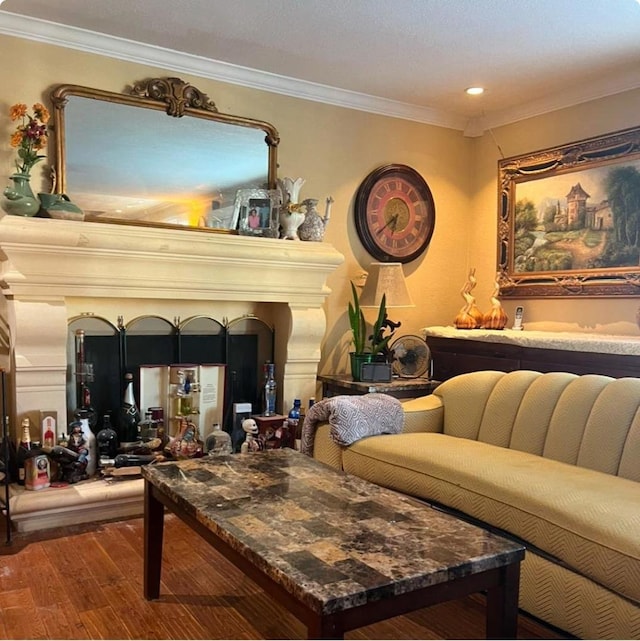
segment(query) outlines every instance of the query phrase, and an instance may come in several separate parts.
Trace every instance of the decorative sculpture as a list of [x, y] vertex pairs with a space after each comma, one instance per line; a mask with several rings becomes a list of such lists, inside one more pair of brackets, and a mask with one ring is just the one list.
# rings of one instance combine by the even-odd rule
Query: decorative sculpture
[[477, 283], [475, 276], [475, 268], [469, 269], [469, 275], [467, 280], [461, 291], [461, 294], [465, 301], [465, 304], [456, 317], [453, 324], [459, 329], [474, 329], [483, 327], [483, 315], [476, 305], [475, 298], [471, 293]]
[[257, 452], [264, 449], [264, 444], [258, 436], [259, 434], [259, 429], [254, 419], [248, 418], [242, 422], [242, 427], [246, 434], [245, 440], [241, 446], [241, 453]]
[[494, 289], [490, 300], [492, 306], [489, 312], [484, 315], [483, 326], [486, 329], [491, 329], [502, 330], [507, 325], [508, 317], [502, 307], [500, 300], [498, 299], [499, 289], [498, 275], [496, 275], [496, 280], [494, 284]]

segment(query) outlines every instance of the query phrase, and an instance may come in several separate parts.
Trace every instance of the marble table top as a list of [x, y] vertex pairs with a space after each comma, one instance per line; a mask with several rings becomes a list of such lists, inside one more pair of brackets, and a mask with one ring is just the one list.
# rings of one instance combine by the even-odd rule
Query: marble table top
[[524, 557], [524, 547], [403, 495], [335, 470], [293, 450], [279, 449], [255, 453], [203, 458], [142, 467], [144, 478], [301, 601], [317, 612], [327, 614], [381, 599], [390, 594], [400, 594], [512, 563]]
[[450, 326], [433, 326], [426, 327], [421, 330], [426, 339], [430, 336], [436, 337], [510, 344], [527, 347], [624, 355], [640, 355], [640, 338], [636, 336], [614, 335], [574, 332], [557, 332], [533, 330], [487, 330], [483, 329], [463, 330]]

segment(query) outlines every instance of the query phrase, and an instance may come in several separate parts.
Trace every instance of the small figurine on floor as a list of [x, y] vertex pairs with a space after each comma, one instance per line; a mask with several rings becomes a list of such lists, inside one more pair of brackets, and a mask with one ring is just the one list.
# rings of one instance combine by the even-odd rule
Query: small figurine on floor
[[246, 434], [245, 439], [241, 446], [241, 453], [257, 452], [264, 449], [264, 445], [261, 439], [259, 439], [259, 429], [254, 419], [248, 418], [242, 422], [242, 427]]

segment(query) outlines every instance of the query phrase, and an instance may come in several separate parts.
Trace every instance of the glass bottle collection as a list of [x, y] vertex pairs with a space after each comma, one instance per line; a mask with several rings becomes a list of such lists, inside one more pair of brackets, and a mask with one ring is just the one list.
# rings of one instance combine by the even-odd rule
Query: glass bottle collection
[[[89, 385], [93, 380], [93, 366], [85, 361], [84, 332], [78, 329], [75, 336], [76, 346], [76, 379], [77, 405], [67, 431], [55, 434], [55, 422], [43, 423], [42, 435], [43, 443], [32, 439], [30, 418], [22, 419], [20, 437], [17, 448], [13, 439], [9, 439], [7, 469], [10, 482], [15, 482], [32, 490], [80, 481], [93, 476], [99, 469], [137, 466], [168, 458], [178, 459], [230, 455], [233, 451], [231, 435], [216, 422], [207, 434], [201, 436], [192, 416], [198, 412], [194, 396], [198, 391], [198, 384], [193, 370], [181, 369], [177, 371], [177, 381], [170, 394], [174, 399], [171, 419], [175, 436], [168, 436], [163, 407], [149, 407], [142, 418], [135, 399], [132, 373], [126, 373], [122, 404], [116, 414], [117, 424], [113, 425], [111, 412], [105, 413], [98, 428], [98, 414], [92, 405]], [[300, 399], [296, 399], [280, 427], [270, 431], [268, 438], [259, 433], [255, 438], [262, 439], [263, 449], [275, 447], [299, 448], [300, 434], [304, 417]], [[277, 387], [274, 363], [266, 362], [264, 368], [263, 397], [263, 417], [277, 417], [276, 408]], [[315, 401], [310, 398], [309, 408]]]

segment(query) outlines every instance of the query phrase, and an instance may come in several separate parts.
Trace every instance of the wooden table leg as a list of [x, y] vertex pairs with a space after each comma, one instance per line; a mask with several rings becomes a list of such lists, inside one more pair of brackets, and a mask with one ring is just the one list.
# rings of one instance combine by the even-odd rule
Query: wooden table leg
[[308, 639], [329, 639], [340, 640], [344, 639], [344, 631], [337, 621], [335, 616], [329, 615], [324, 616], [318, 615], [312, 623], [308, 625]]
[[486, 614], [486, 639], [517, 639], [518, 606], [520, 571], [520, 561], [501, 568], [502, 581], [499, 585], [487, 590]]
[[145, 479], [144, 508], [144, 595], [147, 600], [158, 599], [160, 594], [160, 586], [163, 542], [164, 516], [164, 505], [152, 495], [153, 486]]

